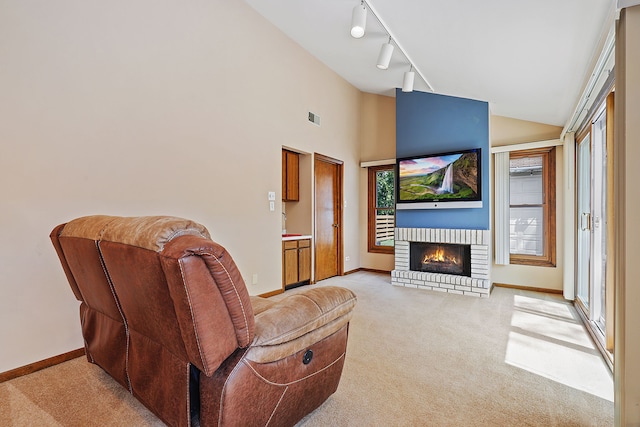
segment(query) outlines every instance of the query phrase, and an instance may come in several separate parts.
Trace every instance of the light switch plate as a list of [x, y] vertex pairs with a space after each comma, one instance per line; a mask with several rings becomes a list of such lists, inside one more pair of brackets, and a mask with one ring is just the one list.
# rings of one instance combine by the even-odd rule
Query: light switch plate
[[269, 192], [268, 193], [268, 200], [273, 201], [275, 201], [276, 197], [276, 193], [271, 191]]

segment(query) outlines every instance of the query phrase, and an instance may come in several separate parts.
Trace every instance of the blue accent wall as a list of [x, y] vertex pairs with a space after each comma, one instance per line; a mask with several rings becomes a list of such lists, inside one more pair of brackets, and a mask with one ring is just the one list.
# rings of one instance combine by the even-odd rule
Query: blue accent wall
[[483, 208], [396, 210], [396, 226], [403, 228], [415, 227], [432, 228], [489, 229], [490, 224], [489, 205], [490, 150], [489, 141], [489, 108], [487, 102], [414, 91], [406, 93], [397, 88], [396, 93], [396, 158], [475, 148], [481, 148], [481, 187]]

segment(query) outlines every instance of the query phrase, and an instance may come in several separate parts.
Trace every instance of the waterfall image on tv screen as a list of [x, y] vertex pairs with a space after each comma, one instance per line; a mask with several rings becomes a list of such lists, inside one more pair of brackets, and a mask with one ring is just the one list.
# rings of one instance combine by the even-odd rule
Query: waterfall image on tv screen
[[398, 202], [473, 201], [480, 200], [479, 191], [479, 149], [451, 153], [400, 159], [398, 161]]

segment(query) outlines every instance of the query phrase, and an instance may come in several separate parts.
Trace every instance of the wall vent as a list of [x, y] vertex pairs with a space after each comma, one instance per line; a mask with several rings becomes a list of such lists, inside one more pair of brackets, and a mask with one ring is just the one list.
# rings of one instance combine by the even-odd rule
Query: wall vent
[[308, 115], [308, 120], [312, 123], [318, 126], [320, 126], [320, 116], [311, 112], [309, 112]]

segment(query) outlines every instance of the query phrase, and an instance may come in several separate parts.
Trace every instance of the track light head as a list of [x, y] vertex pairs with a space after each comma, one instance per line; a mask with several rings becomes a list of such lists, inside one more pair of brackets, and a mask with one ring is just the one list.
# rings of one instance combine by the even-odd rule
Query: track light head
[[410, 71], [405, 72], [404, 75], [403, 81], [402, 92], [412, 92], [414, 86], [415, 72], [412, 71], [412, 67], [411, 65]]
[[388, 69], [393, 51], [394, 47], [391, 43], [391, 38], [389, 38], [389, 42], [382, 44], [379, 56], [377, 62], [376, 66], [380, 69], [384, 70]]
[[365, 32], [367, 13], [363, 0], [360, 5], [356, 5], [353, 9], [352, 16], [351, 30], [350, 31], [352, 37], [356, 38], [360, 38], [364, 36]]

